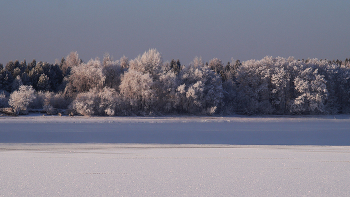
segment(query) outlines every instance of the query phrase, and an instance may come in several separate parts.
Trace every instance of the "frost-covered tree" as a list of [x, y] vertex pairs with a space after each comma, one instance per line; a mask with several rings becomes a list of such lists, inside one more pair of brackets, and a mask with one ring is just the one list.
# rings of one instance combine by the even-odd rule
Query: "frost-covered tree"
[[96, 115], [99, 107], [97, 90], [95, 89], [90, 89], [90, 91], [86, 92], [79, 93], [76, 97], [74, 101], [72, 102], [72, 106], [71, 108], [75, 110], [77, 113], [86, 116]]
[[99, 108], [98, 112], [100, 115], [104, 115], [113, 116], [119, 114], [121, 114], [123, 110], [122, 109], [123, 102], [122, 102], [118, 92], [114, 89], [106, 87], [101, 91], [100, 91], [98, 95], [99, 97]]
[[196, 57], [190, 65], [183, 68], [180, 72], [180, 80], [179, 85], [176, 90], [176, 106], [177, 110], [181, 113], [185, 112], [193, 114], [212, 114], [218, 111], [218, 109], [222, 107], [223, 103], [222, 102], [223, 96], [222, 81], [220, 76], [203, 64], [201, 58]]
[[65, 76], [70, 74], [70, 69], [81, 64], [82, 62], [82, 61], [79, 57], [78, 53], [75, 51], [76, 52], [71, 52], [64, 60], [60, 66], [62, 71]]
[[[68, 107], [70, 104], [70, 100], [67, 100], [62, 92], [58, 92], [58, 93], [46, 91], [47, 92], [42, 91], [38, 91], [34, 93], [36, 98], [32, 101], [28, 107], [34, 109], [45, 109], [43, 110], [49, 109], [53, 109], [51, 110], [58, 109], [68, 109]], [[48, 112], [53, 114], [52, 112]]]
[[157, 106], [161, 112], [169, 113], [174, 111], [176, 108], [176, 102], [177, 104], [176, 97], [176, 90], [179, 84], [179, 78], [175, 70], [175, 73], [174, 70], [169, 70], [169, 72], [167, 72], [160, 76], [159, 81], [155, 84], [158, 97]]
[[305, 114], [322, 113], [326, 113], [325, 108], [325, 102], [327, 98], [327, 94], [326, 81], [323, 75], [318, 74], [318, 69], [310, 67], [301, 72], [299, 76], [294, 79], [295, 90], [297, 91], [297, 96], [294, 100], [291, 107], [291, 111], [294, 113]]
[[[113, 61], [109, 54], [106, 54], [103, 60], [103, 66], [102, 71], [105, 77], [105, 86], [112, 88], [113, 88], [118, 91], [119, 91], [119, 87], [121, 80], [121, 75], [124, 73], [125, 69], [121, 66], [120, 61]], [[125, 61], [123, 59], [123, 58], [121, 60]], [[124, 61], [123, 65], [125, 63]]]
[[33, 94], [35, 94], [35, 100], [34, 98], [30, 104], [29, 104], [28, 108], [33, 109], [42, 109], [44, 105], [46, 99], [46, 95], [45, 93], [47, 92], [41, 91], [37, 91]]
[[[155, 112], [159, 114], [170, 113], [210, 114], [215, 113], [272, 114], [325, 114], [350, 113], [350, 61], [308, 59], [297, 60], [292, 57], [288, 58], [276, 57], [265, 57], [260, 60], [250, 60], [243, 62], [232, 60], [225, 67], [221, 60], [214, 58], [204, 65], [201, 58], [195, 58], [189, 66], [181, 65], [179, 60], [173, 60], [163, 63], [161, 54], [155, 49], [150, 49], [129, 62], [125, 56], [115, 62], [107, 53], [101, 63], [98, 58], [83, 64], [77, 52], [72, 52], [65, 58], [53, 64], [33, 61], [27, 65], [25, 60], [21, 64], [18, 60], [8, 62], [6, 66], [0, 65], [0, 92], [15, 92], [21, 85], [32, 86], [35, 92], [36, 99], [26, 108], [43, 108], [47, 109], [66, 108], [74, 99], [76, 113], [95, 115], [123, 115], [138, 114], [143, 115]], [[2, 94], [0, 99], [7, 102], [9, 96]], [[90, 106], [91, 101], [95, 101]]]
[[127, 70], [129, 67], [129, 59], [125, 56], [124, 56], [120, 58], [120, 64], [122, 68], [123, 69]]
[[238, 62], [240, 64], [239, 60], [235, 62], [232, 58], [231, 62], [230, 63], [229, 61], [225, 67], [223, 66], [222, 61], [217, 58], [213, 58], [215, 59], [210, 60], [208, 65], [210, 69], [214, 71], [215, 73], [219, 74], [222, 80], [223, 96], [223, 102], [225, 105], [221, 112], [225, 114], [231, 114], [236, 112], [236, 107], [237, 93], [235, 79], [235, 74], [238, 66]]
[[224, 68], [219, 72], [223, 81], [223, 82], [228, 81], [230, 80], [235, 81], [235, 77], [237, 72], [237, 69], [243, 64], [239, 61], [241, 60], [234, 60], [232, 57], [231, 62], [228, 62]]
[[275, 58], [269, 57], [265, 57], [264, 60], [269, 66], [269, 83], [270, 101], [272, 109], [271, 113], [276, 114], [288, 114], [291, 101], [292, 97], [294, 91], [292, 86], [292, 82], [295, 77], [293, 73], [293, 69], [294, 65], [301, 63], [297, 61], [292, 57], [288, 58], [283, 58], [279, 57]]
[[93, 88], [103, 88], [104, 83], [106, 78], [103, 74], [103, 68], [99, 59], [95, 59], [95, 60], [91, 59], [90, 61], [86, 63], [82, 63], [72, 68], [71, 73], [68, 80], [71, 86], [67, 86], [73, 88], [73, 91], [78, 93], [85, 92], [86, 92]]
[[318, 74], [323, 75], [326, 82], [327, 94], [327, 98], [325, 102], [326, 113], [334, 114], [341, 113], [350, 113], [349, 103], [350, 105], [350, 93], [349, 89], [350, 85], [350, 70], [349, 68], [332, 61], [312, 59], [310, 62], [312, 66], [318, 69]]
[[130, 69], [140, 72], [144, 74], [148, 73], [151, 77], [155, 80], [159, 79], [159, 75], [163, 72], [162, 68], [163, 64], [163, 62], [161, 54], [155, 49], [151, 49], [147, 51], [141, 56], [138, 56], [138, 57], [130, 61]]
[[[245, 62], [238, 68], [236, 76], [237, 90], [237, 104], [239, 112], [247, 114], [278, 114], [299, 113], [303, 114], [314, 113], [325, 113], [326, 109], [325, 105], [327, 101], [328, 93], [324, 74], [327, 74], [326, 64], [316, 59], [309, 59], [305, 61], [296, 60], [291, 57], [286, 59], [280, 57], [274, 58], [270, 57], [266, 57], [261, 60], [250, 60]], [[319, 70], [323, 72], [320, 75]]]
[[46, 95], [44, 105], [49, 105], [53, 107], [53, 108], [62, 109], [67, 109], [70, 103], [64, 96], [65, 95], [61, 92], [55, 93], [51, 92], [47, 92]]
[[258, 61], [254, 60], [250, 60], [245, 62], [238, 68], [236, 76], [236, 80], [238, 85], [237, 90], [237, 107], [240, 113], [249, 114], [261, 114], [259, 113], [267, 114], [272, 112], [272, 107], [269, 101], [270, 97], [269, 86], [269, 63], [267, 63], [268, 59]]
[[89, 91], [90, 92], [79, 93], [73, 102], [71, 107], [79, 114], [87, 116], [96, 115], [106, 115], [111, 116], [123, 113], [122, 102], [119, 95], [115, 90], [111, 88], [106, 87], [101, 90], [94, 88]]
[[21, 112], [19, 111], [27, 112], [27, 108], [32, 101], [36, 98], [34, 92], [34, 88], [33, 90], [32, 86], [27, 86], [23, 85], [19, 87], [19, 90], [15, 91], [10, 95], [9, 104], [17, 115]]
[[288, 112], [288, 105], [290, 101], [290, 97], [289, 93], [290, 89], [290, 78], [289, 74], [283, 66], [277, 66], [272, 70], [271, 77], [271, 92], [270, 99], [273, 109], [274, 113], [281, 114], [289, 113]]
[[210, 69], [217, 73], [218, 74], [223, 73], [224, 68], [221, 60], [217, 58], [213, 58], [215, 59], [210, 60], [208, 65]]
[[149, 73], [144, 74], [140, 72], [136, 71], [132, 69], [130, 69], [123, 75], [120, 87], [120, 93], [123, 98], [128, 106], [130, 111], [136, 113], [141, 114], [145, 112], [149, 112], [152, 111], [157, 97], [155, 90], [152, 89], [153, 84], [153, 80]]
[[[159, 98], [159, 95], [164, 92], [160, 79], [161, 76], [166, 73], [166, 69], [163, 66], [163, 62], [161, 54], [155, 49], [150, 49], [143, 54], [134, 59], [130, 61], [130, 65], [128, 71], [124, 73], [119, 87], [121, 96], [125, 101], [129, 107], [130, 111], [137, 114], [152, 113], [163, 107], [162, 99]], [[125, 62], [125, 58], [121, 58], [120, 62]]]

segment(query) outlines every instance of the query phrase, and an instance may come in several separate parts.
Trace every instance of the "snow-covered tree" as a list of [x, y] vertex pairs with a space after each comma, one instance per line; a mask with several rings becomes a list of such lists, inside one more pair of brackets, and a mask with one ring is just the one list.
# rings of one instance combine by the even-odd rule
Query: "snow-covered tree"
[[[125, 69], [120, 65], [120, 61], [113, 61], [111, 57], [107, 54], [106, 54], [103, 60], [103, 66], [102, 71], [105, 77], [105, 86], [112, 88], [116, 89], [115, 90], [119, 91], [119, 87], [121, 80], [121, 75], [124, 73]], [[125, 64], [125, 63], [126, 62], [122, 63]]]
[[46, 97], [49, 101], [49, 105], [50, 105], [55, 108], [60, 109], [67, 109], [70, 103], [69, 100], [68, 100], [65, 98], [63, 93], [62, 92], [54, 93], [50, 92], [52, 93]]
[[82, 63], [72, 68], [71, 73], [69, 77], [69, 82], [74, 90], [75, 91], [79, 93], [82, 92], [86, 92], [93, 88], [102, 88], [104, 84], [106, 78], [103, 74], [103, 68], [99, 59], [95, 59], [95, 60], [91, 59], [90, 61], [86, 63]]
[[58, 93], [46, 91], [47, 92], [41, 91], [35, 92], [35, 98], [28, 107], [30, 108], [37, 109], [43, 109], [49, 114], [55, 114], [58, 112], [54, 109], [68, 109], [68, 107], [70, 104], [70, 100], [67, 100], [62, 92], [58, 92]]
[[[130, 61], [130, 63], [128, 71], [124, 73], [119, 87], [121, 96], [125, 101], [129, 107], [130, 111], [134, 113], [148, 113], [156, 111], [163, 106], [162, 101], [158, 96], [163, 92], [162, 82], [160, 82], [160, 77], [167, 72], [163, 66], [163, 61], [160, 53], [155, 49], [150, 49], [143, 54], [134, 59]], [[121, 67], [125, 68], [127, 64], [127, 60], [124, 56], [120, 61], [121, 63]], [[165, 80], [164, 76], [162, 79]]]
[[36, 98], [34, 92], [34, 88], [33, 90], [32, 86], [27, 86], [23, 85], [19, 87], [19, 90], [15, 91], [10, 95], [9, 104], [13, 109], [16, 114], [18, 115], [20, 112], [21, 111], [27, 112], [27, 108], [32, 101]]
[[148, 73], [154, 80], [158, 79], [160, 74], [163, 73], [162, 66], [163, 66], [163, 62], [161, 54], [155, 49], [151, 49], [147, 51], [141, 56], [138, 56], [138, 57], [130, 61], [130, 69], [140, 72], [144, 74]]
[[[138, 114], [143, 115], [155, 112], [159, 114], [168, 113], [213, 114], [213, 113], [274, 114], [325, 114], [350, 113], [350, 61], [309, 59], [296, 60], [292, 57], [287, 58], [277, 57], [265, 57], [260, 60], [250, 60], [243, 62], [232, 60], [225, 67], [221, 60], [214, 58], [204, 65], [201, 58], [195, 58], [189, 66], [181, 65], [179, 60], [164, 63], [161, 54], [155, 49], [150, 49], [134, 59], [130, 60], [124, 56], [119, 60], [114, 61], [107, 53], [102, 62], [98, 59], [93, 59], [86, 63], [82, 62], [77, 52], [72, 52], [65, 58], [53, 64], [33, 61], [27, 65], [25, 60], [21, 64], [18, 60], [8, 62], [5, 67], [0, 64], [0, 92], [14, 92], [13, 97], [20, 92], [18, 88], [23, 85], [30, 86], [37, 91], [34, 95], [36, 99], [32, 100], [31, 104], [21, 108], [47, 108], [48, 110], [56, 108], [66, 108], [74, 99], [76, 111], [82, 114], [103, 115], [121, 115]], [[9, 103], [9, 95], [1, 94], [0, 101]], [[90, 106], [89, 102], [97, 100]], [[10, 101], [14, 103], [14, 98]]]
[[217, 58], [213, 58], [215, 59], [210, 60], [208, 65], [210, 69], [217, 73], [218, 74], [223, 73], [224, 68], [221, 60]]
[[291, 107], [291, 112], [295, 113], [302, 114], [326, 113], [325, 108], [325, 103], [327, 98], [327, 94], [326, 81], [323, 75], [320, 75], [317, 68], [308, 67], [300, 72], [299, 76], [294, 79], [294, 83], [295, 89], [297, 93], [297, 97], [294, 100]]
[[270, 57], [265, 57], [264, 60], [271, 59], [268, 60], [270, 69], [269, 72], [270, 77], [269, 82], [270, 101], [272, 109], [272, 113], [277, 114], [288, 114], [291, 101], [294, 90], [291, 86], [292, 80], [294, 79], [293, 70], [293, 66], [300, 63], [292, 57], [286, 59], [281, 57], [274, 58]]
[[78, 53], [76, 51], [74, 52], [72, 51], [64, 60], [61, 65], [61, 69], [64, 75], [69, 75], [71, 68], [72, 68], [81, 64], [82, 62], [80, 58], [79, 57]]
[[124, 56], [120, 58], [119, 63], [120, 61], [120, 67], [121, 65], [122, 69], [126, 69], [125, 70], [129, 68], [129, 59], [125, 56]]
[[120, 92], [121, 96], [125, 99], [126, 104], [128, 105], [131, 112], [138, 113], [149, 112], [153, 110], [152, 108], [154, 105], [157, 98], [156, 92], [152, 88], [153, 84], [153, 80], [149, 73], [143, 73], [130, 69], [123, 75], [120, 87]]
[[218, 111], [218, 108], [221, 108], [223, 104], [222, 102], [223, 96], [222, 81], [220, 76], [203, 64], [201, 58], [196, 57], [190, 65], [183, 68], [180, 72], [180, 79], [179, 85], [176, 90], [176, 103], [175, 105], [178, 111], [182, 113], [185, 112], [193, 114], [212, 114]]
[[269, 84], [270, 75], [269, 71], [270, 67], [269, 58], [264, 59], [259, 61], [254, 60], [250, 60], [242, 63], [242, 65], [238, 68], [236, 76], [236, 80], [238, 84], [237, 91], [237, 107], [240, 112], [246, 114], [261, 114], [259, 113], [267, 114], [271, 113], [273, 109], [269, 100], [270, 99]]
[[176, 91], [177, 87], [179, 84], [179, 80], [177, 75], [176, 72], [170, 71], [169, 69], [169, 72], [167, 72], [162, 75], [161, 74], [159, 81], [153, 86], [156, 86], [157, 96], [158, 94], [157, 109], [158, 107], [160, 111], [167, 113], [173, 112], [176, 108]]
[[110, 116], [119, 115], [126, 115], [124, 109], [124, 103], [119, 94], [115, 89], [106, 87], [101, 91], [100, 90], [98, 94], [99, 100], [99, 109], [98, 111], [99, 115], [106, 115]]
[[72, 109], [74, 109], [77, 113], [85, 116], [89, 116], [97, 114], [98, 108], [99, 106], [98, 101], [98, 97], [97, 90], [95, 89], [90, 89], [90, 91], [86, 92], [79, 93], [76, 97], [74, 101], [72, 103]]
[[71, 107], [79, 114], [87, 116], [96, 115], [105, 115], [112, 116], [117, 114], [120, 113], [120, 99], [119, 95], [115, 90], [111, 88], [106, 87], [101, 90], [95, 89], [97, 88], [90, 89], [90, 91], [89, 92], [79, 93], [73, 102]]

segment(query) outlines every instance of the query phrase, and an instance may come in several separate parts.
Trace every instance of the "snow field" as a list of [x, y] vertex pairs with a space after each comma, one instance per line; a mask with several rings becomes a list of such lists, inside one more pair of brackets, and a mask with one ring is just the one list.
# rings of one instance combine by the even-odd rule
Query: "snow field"
[[350, 148], [339, 146], [335, 147], [325, 146], [238, 146], [216, 145], [164, 145], [120, 144], [1, 144], [0, 161], [1, 168], [0, 189], [1, 196], [349, 196], [350, 192], [348, 185], [350, 178]]

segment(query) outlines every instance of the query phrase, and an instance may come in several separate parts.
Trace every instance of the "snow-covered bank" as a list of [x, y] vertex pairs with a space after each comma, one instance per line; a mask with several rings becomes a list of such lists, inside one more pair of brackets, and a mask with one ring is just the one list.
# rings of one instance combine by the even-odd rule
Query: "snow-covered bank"
[[9, 117], [0, 117], [0, 143], [129, 143], [152, 144], [218, 144], [241, 145], [317, 145], [350, 146], [350, 119], [348, 115], [334, 116], [285, 116], [281, 117], [277, 116], [253, 117], [242, 116], [226, 117], [198, 117], [194, 116], [178, 117], [80, 117], [34, 116]]
[[350, 192], [350, 150], [349, 146], [344, 147], [316, 146], [259, 146], [177, 145], [148, 145], [84, 144], [0, 144], [0, 196], [349, 196]]
[[255, 116], [246, 116], [242, 115], [228, 116], [165, 116], [154, 117], [130, 116], [114, 116], [110, 117], [106, 116], [56, 116], [44, 115], [37, 113], [31, 113], [33, 114], [15, 117], [11, 116], [0, 116], [0, 124], [3, 123], [181, 123], [204, 122], [306, 122], [310, 121], [315, 122], [350, 122], [350, 115], [277, 115]]

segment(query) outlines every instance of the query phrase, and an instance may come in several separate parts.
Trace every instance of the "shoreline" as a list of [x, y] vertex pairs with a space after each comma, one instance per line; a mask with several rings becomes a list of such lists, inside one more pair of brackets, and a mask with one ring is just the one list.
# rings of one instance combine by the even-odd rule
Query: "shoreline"
[[14, 116], [0, 116], [0, 124], [3, 123], [187, 123], [214, 122], [218, 123], [223, 122], [282, 122], [304, 122], [308, 121], [317, 122], [321, 121], [334, 122], [350, 122], [350, 115], [281, 115], [264, 115], [250, 116], [242, 115], [220, 116], [204, 116], [178, 115], [174, 116], [170, 115], [164, 116], [68, 116], [46, 115], [32, 113], [32, 114], [13, 117]]

